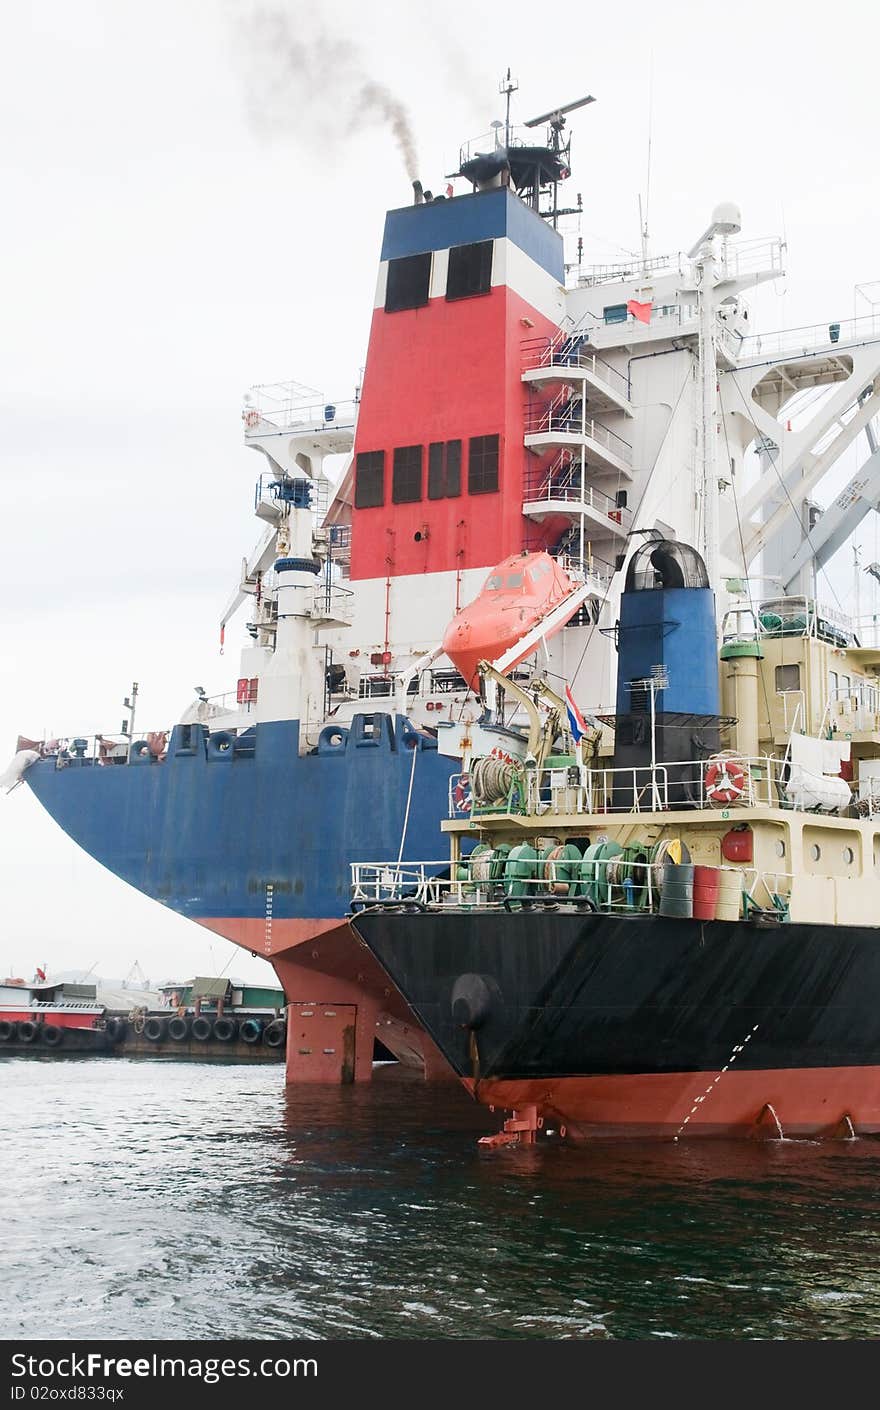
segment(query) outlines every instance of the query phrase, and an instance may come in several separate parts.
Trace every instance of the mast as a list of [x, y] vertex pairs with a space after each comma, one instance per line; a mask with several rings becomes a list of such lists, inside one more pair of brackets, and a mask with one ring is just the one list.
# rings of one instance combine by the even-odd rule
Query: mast
[[716, 465], [717, 441], [717, 406], [718, 394], [715, 337], [716, 288], [718, 281], [716, 271], [715, 236], [738, 233], [742, 225], [738, 207], [728, 202], [716, 207], [710, 224], [689, 252], [689, 257], [695, 260], [699, 313], [699, 335], [698, 358], [701, 404], [698, 426], [698, 473], [703, 506], [702, 552], [711, 586], [717, 588], [719, 565], [719, 489]]

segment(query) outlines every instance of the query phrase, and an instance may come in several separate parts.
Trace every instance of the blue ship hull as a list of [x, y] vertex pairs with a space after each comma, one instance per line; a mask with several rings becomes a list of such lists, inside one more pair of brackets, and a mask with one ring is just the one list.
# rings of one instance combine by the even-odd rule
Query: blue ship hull
[[412, 800], [403, 847], [403, 859], [437, 855], [440, 821], [447, 813], [449, 776], [461, 765], [437, 752], [434, 738], [418, 733], [401, 717], [356, 715], [350, 730], [338, 729], [339, 745], [323, 741], [315, 753], [299, 755], [299, 722], [260, 723], [221, 750], [201, 726], [176, 726], [162, 763], [143, 752], [125, 764], [100, 767], [90, 759], [40, 760], [27, 771], [26, 782], [52, 817], [75, 842], [109, 870], [152, 899], [194, 920], [265, 918], [269, 889], [274, 923], [292, 919], [342, 919], [349, 906], [352, 861], [398, 859], [412, 774]]

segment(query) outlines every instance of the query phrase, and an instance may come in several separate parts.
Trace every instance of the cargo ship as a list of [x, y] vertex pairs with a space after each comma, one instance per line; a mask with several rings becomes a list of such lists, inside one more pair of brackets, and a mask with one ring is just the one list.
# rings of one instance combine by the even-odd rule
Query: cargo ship
[[[643, 258], [622, 266], [589, 265], [577, 229], [583, 202], [562, 203], [571, 168], [570, 114], [593, 103], [587, 96], [515, 127], [506, 83], [507, 119], [461, 149], [457, 172], [437, 194], [414, 182], [410, 201], [386, 214], [364, 374], [353, 399], [333, 399], [295, 382], [251, 389], [243, 407], [244, 442], [264, 457], [254, 499], [263, 534], [241, 569], [221, 627], [246, 605], [248, 637], [234, 691], [214, 700], [201, 691], [172, 728], [47, 742], [23, 738], [9, 781], [22, 780], [75, 842], [138, 890], [273, 963], [294, 1015], [317, 1003], [325, 1016], [314, 1042], [293, 1042], [288, 1024], [287, 1072], [290, 1080], [369, 1079], [376, 1040], [432, 1078], [451, 1075], [446, 1056], [347, 922], [351, 866], [367, 855], [393, 868], [431, 855], [448, 811], [467, 819], [471, 778], [462, 761], [483, 748], [497, 786], [522, 763], [530, 743], [526, 704], [486, 722], [477, 669], [479, 650], [500, 651], [507, 679], [526, 685], [540, 668], [600, 722], [613, 710], [616, 668], [613, 635], [628, 559], [646, 535], [721, 545], [705, 558], [711, 583], [742, 567], [731, 493], [757, 440], [768, 467], [785, 460], [786, 498], [772, 472], [737, 502], [750, 529], [746, 550], [793, 591], [869, 507], [870, 489], [812, 526], [807, 557], [789, 522], [789, 498], [812, 516], [811, 489], [874, 413], [863, 397], [878, 350], [858, 329], [799, 330], [794, 351], [752, 335], [744, 292], [782, 273], [781, 241], [738, 242], [739, 214], [728, 205], [716, 212], [713, 251]], [[797, 387], [831, 388], [828, 405], [793, 432], [773, 413], [788, 397], [789, 373]], [[490, 643], [481, 632], [494, 618], [460, 618], [485, 588], [507, 594], [507, 615]], [[604, 724], [596, 748], [607, 753], [612, 732]], [[734, 398], [719, 415], [726, 384]]]

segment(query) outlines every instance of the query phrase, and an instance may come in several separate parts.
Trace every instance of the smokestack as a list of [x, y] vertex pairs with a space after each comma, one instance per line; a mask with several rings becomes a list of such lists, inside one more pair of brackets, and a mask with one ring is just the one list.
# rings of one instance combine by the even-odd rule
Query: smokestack
[[414, 205], [422, 204], [424, 201], [424, 197], [422, 183], [417, 179], [412, 182], [414, 197]]

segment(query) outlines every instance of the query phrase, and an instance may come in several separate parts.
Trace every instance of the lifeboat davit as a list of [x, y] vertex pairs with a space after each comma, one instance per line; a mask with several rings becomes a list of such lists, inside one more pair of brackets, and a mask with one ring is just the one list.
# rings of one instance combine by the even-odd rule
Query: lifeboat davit
[[[443, 638], [442, 649], [471, 687], [478, 691], [480, 684], [478, 664], [482, 659], [493, 662], [509, 650], [576, 590], [576, 584], [547, 552], [516, 554], [504, 560], [494, 568], [477, 597], [454, 616]], [[536, 650], [533, 642], [525, 645], [521, 656], [506, 663], [506, 670]], [[552, 629], [557, 630], [563, 623], [558, 621]], [[579, 604], [575, 602], [572, 607], [573, 614]]]

